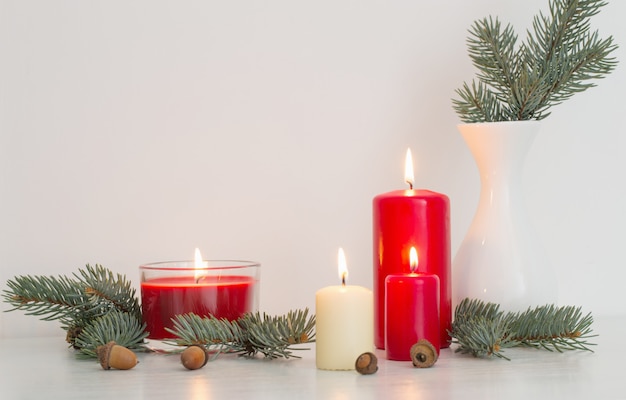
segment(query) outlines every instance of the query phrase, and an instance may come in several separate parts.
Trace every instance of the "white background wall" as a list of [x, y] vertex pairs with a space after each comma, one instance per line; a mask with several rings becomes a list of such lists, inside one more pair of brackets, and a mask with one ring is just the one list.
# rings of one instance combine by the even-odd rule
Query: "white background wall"
[[[209, 258], [253, 259], [262, 263], [261, 310], [278, 314], [293, 308], [313, 307], [315, 290], [336, 283], [336, 251], [343, 245], [350, 270], [350, 283], [371, 287], [371, 199], [379, 193], [402, 188], [405, 148], [413, 148], [418, 186], [445, 193], [451, 198], [453, 255], [458, 248], [478, 203], [479, 179], [475, 165], [455, 126], [459, 121], [450, 104], [456, 88], [475, 74], [464, 48], [468, 28], [474, 20], [491, 14], [513, 23], [522, 37], [538, 9], [546, 10], [548, 0], [348, 1], [47, 1], [0, 0], [0, 283], [4, 290], [6, 280], [20, 274], [68, 275], [89, 263], [100, 263], [138, 283], [139, 263], [192, 258], [196, 246]], [[624, 230], [626, 214], [624, 94], [626, 90], [626, 2], [612, 0], [592, 22], [604, 37], [612, 34], [621, 46], [616, 55], [623, 63], [596, 87], [555, 108], [528, 156], [524, 182], [533, 222], [560, 275], [560, 303], [578, 305], [597, 315], [624, 313]], [[0, 314], [0, 337], [59, 334], [58, 325], [13, 312]]]

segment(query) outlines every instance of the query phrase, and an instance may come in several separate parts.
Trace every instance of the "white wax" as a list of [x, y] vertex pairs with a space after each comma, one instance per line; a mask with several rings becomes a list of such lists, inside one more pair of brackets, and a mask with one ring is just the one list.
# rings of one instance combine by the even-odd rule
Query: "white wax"
[[331, 370], [354, 370], [356, 360], [363, 352], [374, 352], [373, 311], [373, 296], [371, 290], [358, 286], [330, 286], [320, 289], [316, 294], [316, 365], [318, 369]]

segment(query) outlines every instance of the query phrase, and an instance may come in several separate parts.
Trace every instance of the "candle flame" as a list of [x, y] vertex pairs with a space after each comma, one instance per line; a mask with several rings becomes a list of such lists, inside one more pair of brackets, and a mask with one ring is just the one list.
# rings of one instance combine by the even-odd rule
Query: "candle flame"
[[206, 271], [205, 270], [208, 265], [208, 263], [203, 261], [203, 259], [199, 249], [195, 247], [194, 264], [195, 268], [194, 273], [194, 280], [197, 282], [201, 279], [206, 275]]
[[348, 275], [348, 273], [346, 261], [344, 252], [342, 248], [339, 248], [338, 255], [338, 271], [339, 277], [342, 281], [342, 285], [345, 286], [345, 282]]
[[413, 273], [417, 270], [418, 264], [418, 255], [416, 250], [415, 247], [411, 247], [410, 252], [410, 263], [411, 273]]
[[408, 149], [407, 149], [405, 165], [405, 182], [409, 184], [410, 189], [413, 189], [414, 177], [414, 170], [412, 157], [410, 148]]

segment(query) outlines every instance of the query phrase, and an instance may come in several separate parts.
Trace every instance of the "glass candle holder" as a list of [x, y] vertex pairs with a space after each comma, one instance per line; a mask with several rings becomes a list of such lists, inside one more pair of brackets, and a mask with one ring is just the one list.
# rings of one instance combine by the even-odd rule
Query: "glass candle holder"
[[144, 321], [149, 334], [148, 338], [158, 340], [174, 338], [176, 336], [166, 330], [174, 327], [173, 319], [178, 315], [192, 313], [201, 316], [212, 316], [234, 320], [249, 312], [257, 312], [260, 284], [260, 264], [255, 262], [228, 260], [210, 260], [202, 262], [202, 267], [196, 267], [196, 261], [182, 261], [153, 263], [140, 266], [142, 311]]

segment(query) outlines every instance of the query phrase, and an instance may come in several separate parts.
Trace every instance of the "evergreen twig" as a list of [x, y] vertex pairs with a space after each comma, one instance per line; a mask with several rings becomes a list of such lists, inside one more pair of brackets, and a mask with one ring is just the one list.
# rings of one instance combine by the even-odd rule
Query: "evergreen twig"
[[515, 334], [514, 338], [520, 345], [539, 348], [561, 352], [565, 350], [582, 350], [593, 351], [588, 347], [594, 345], [586, 340], [597, 335], [592, 334], [593, 317], [590, 313], [583, 316], [580, 308], [570, 306], [558, 307], [551, 305], [547, 305], [515, 314], [511, 318], [511, 329]]
[[522, 346], [545, 349], [552, 351], [578, 350], [591, 351], [590, 346], [595, 345], [587, 340], [598, 335], [593, 335], [591, 326], [593, 322], [591, 314], [583, 315], [579, 307], [568, 306], [558, 307], [551, 305], [540, 306], [521, 312], [503, 312], [497, 304], [484, 302], [476, 299], [465, 299], [455, 308], [455, 317], [451, 327], [452, 343], [457, 344], [456, 352], [471, 354], [477, 357], [485, 357], [494, 356], [508, 360], [502, 351], [507, 348]]
[[606, 39], [601, 39], [596, 31], [590, 32], [590, 18], [598, 13], [607, 3], [602, 0], [549, 0], [549, 15], [541, 13], [535, 16], [526, 41], [516, 48], [517, 36], [510, 24], [503, 27], [499, 20], [491, 17], [475, 21], [469, 31], [470, 35], [467, 40], [468, 52], [473, 64], [478, 70], [477, 79], [470, 86], [466, 83], [456, 91], [459, 98], [453, 100], [453, 107], [464, 123], [543, 119], [549, 115], [549, 108], [595, 85], [592, 81], [607, 76], [617, 65], [617, 60], [609, 56], [618, 48], [611, 35]]
[[[140, 306], [134, 290], [124, 276], [119, 274], [115, 275], [103, 266], [97, 264], [93, 266], [88, 265], [74, 274], [74, 279], [63, 276], [19, 276], [7, 282], [8, 290], [3, 290], [3, 299], [14, 307], [7, 311], [22, 310], [28, 315], [40, 316], [42, 320], [49, 321], [58, 320], [67, 332], [66, 340], [77, 349], [100, 342], [89, 343], [87, 338], [98, 336], [105, 343], [118, 337], [118, 332], [130, 332], [137, 342], [127, 344], [139, 346], [143, 341], [143, 336], [138, 332], [143, 330]], [[103, 322], [116, 322], [115, 331], [110, 330]], [[86, 328], [91, 334], [78, 339]], [[94, 336], [94, 329], [102, 329]], [[117, 314], [126, 314], [122, 318]], [[103, 318], [113, 314], [110, 318]]]
[[104, 315], [113, 309], [129, 313], [139, 320], [141, 320], [141, 308], [138, 300], [135, 294], [135, 289], [131, 287], [131, 282], [126, 280], [124, 276], [119, 274], [115, 275], [109, 270], [98, 265], [94, 268], [87, 265], [86, 270], [79, 270], [79, 274], [74, 274], [81, 283], [84, 288], [85, 293], [89, 296], [89, 304], [93, 307], [91, 311], [96, 315]]
[[136, 318], [131, 313], [115, 310], [93, 320], [91, 324], [87, 325], [75, 339], [75, 347], [79, 349], [82, 355], [89, 357], [97, 357], [96, 350], [98, 346], [105, 345], [111, 341], [115, 341], [119, 345], [136, 350], [145, 350], [144, 341], [148, 334], [145, 330], [146, 325]]
[[166, 329], [178, 337], [170, 342], [178, 346], [203, 345], [209, 349], [219, 353], [228, 352], [250, 357], [260, 353], [268, 358], [291, 357], [300, 358], [291, 352], [298, 349], [293, 345], [314, 342], [315, 316], [308, 316], [308, 309], [304, 310], [290, 311], [287, 315], [279, 316], [269, 316], [264, 313], [249, 313], [234, 321], [212, 317], [201, 317], [195, 314], [186, 314], [177, 316], [174, 321], [174, 329]]

